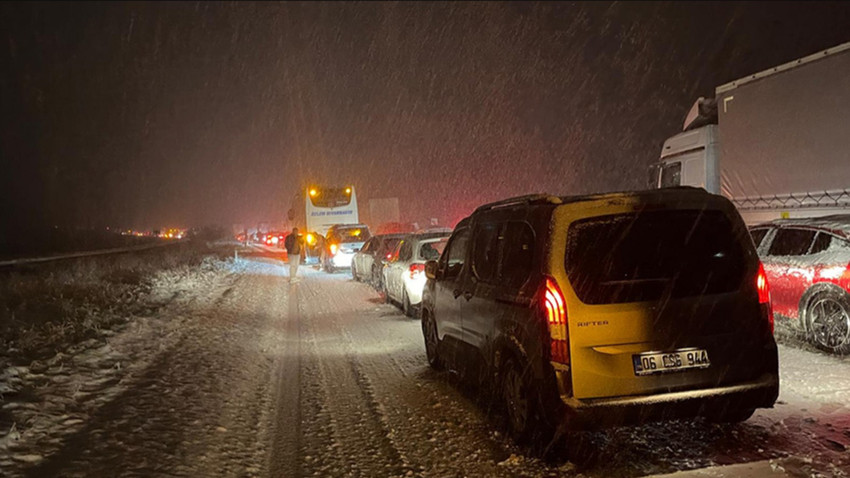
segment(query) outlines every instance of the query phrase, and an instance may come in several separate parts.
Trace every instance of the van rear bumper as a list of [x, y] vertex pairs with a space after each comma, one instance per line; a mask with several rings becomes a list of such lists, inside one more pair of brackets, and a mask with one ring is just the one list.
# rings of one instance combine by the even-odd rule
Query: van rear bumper
[[561, 400], [566, 405], [569, 428], [589, 429], [620, 425], [630, 425], [662, 420], [699, 417], [730, 410], [740, 410], [760, 408], [772, 408], [778, 396], [779, 380], [777, 374], [765, 374], [755, 381], [726, 386], [647, 395], [593, 399], [578, 399], [562, 396]]

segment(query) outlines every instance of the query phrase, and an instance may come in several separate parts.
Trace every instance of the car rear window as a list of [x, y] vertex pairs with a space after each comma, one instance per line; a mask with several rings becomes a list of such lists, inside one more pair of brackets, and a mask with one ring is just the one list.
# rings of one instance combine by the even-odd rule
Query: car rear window
[[770, 256], [793, 256], [804, 255], [808, 252], [817, 231], [800, 229], [786, 229], [784, 228], [777, 231], [767, 255]]
[[729, 219], [720, 211], [680, 210], [667, 210], [602, 216], [573, 222], [568, 231], [566, 269], [571, 285], [582, 302], [590, 304], [618, 303], [657, 300], [667, 297], [684, 297], [729, 292], [739, 288], [745, 269], [745, 260], [741, 237], [737, 236]]
[[379, 252], [386, 253], [394, 251], [397, 246], [401, 240], [401, 238], [387, 238], [381, 245]]
[[359, 242], [363, 242], [371, 238], [371, 235], [367, 227], [353, 227], [351, 228], [340, 228], [335, 230], [332, 234], [337, 241], [341, 243]]
[[751, 237], [756, 248], [758, 248], [766, 235], [770, 229], [764, 228], [754, 229], [750, 230]]

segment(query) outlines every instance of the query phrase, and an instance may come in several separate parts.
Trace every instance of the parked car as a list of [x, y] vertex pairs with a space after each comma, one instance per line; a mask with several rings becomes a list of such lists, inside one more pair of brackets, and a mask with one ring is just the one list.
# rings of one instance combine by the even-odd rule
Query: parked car
[[518, 441], [549, 439], [556, 429], [574, 429], [699, 416], [718, 421], [744, 421], [759, 407], [772, 407], [778, 395], [778, 362], [767, 280], [745, 225], [730, 200], [695, 188], [670, 188], [652, 191], [571, 197], [525, 196], [482, 206], [456, 226], [439, 261], [428, 261], [421, 317], [428, 362], [433, 368], [450, 367], [469, 379], [492, 378], [505, 406], [509, 428]]
[[355, 253], [361, 249], [366, 241], [370, 239], [371, 235], [368, 227], [364, 224], [346, 224], [344, 225], [332, 225], [328, 230], [323, 242], [322, 257], [321, 263], [325, 271], [331, 273], [340, 268], [349, 268]]
[[368, 240], [352, 260], [351, 272], [354, 279], [358, 281], [366, 281], [372, 283], [376, 288], [381, 289], [383, 262], [387, 259], [389, 254], [394, 250], [405, 234], [385, 234], [374, 236]]
[[399, 304], [405, 315], [412, 317], [418, 309], [421, 302], [422, 293], [426, 280], [424, 273], [424, 266], [427, 261], [438, 259], [444, 248], [450, 232], [439, 232], [410, 235], [401, 240], [395, 251], [391, 255], [389, 260], [384, 264], [383, 273], [383, 292], [388, 302]]
[[788, 320], [792, 327], [800, 331], [814, 344], [824, 350], [839, 354], [850, 354], [850, 215], [834, 215], [825, 217], [808, 219], [782, 219], [752, 227], [751, 232], [753, 240], [762, 259], [771, 289], [771, 296], [774, 312], [780, 317]]

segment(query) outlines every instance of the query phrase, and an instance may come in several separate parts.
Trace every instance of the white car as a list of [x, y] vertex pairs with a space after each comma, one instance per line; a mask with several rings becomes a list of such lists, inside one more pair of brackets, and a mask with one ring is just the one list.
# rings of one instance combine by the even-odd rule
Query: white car
[[385, 263], [383, 271], [383, 284], [384, 292], [387, 302], [399, 304], [406, 316], [413, 316], [421, 302], [423, 289], [427, 280], [424, 271], [424, 266], [427, 261], [439, 259], [451, 232], [439, 232], [409, 235], [402, 240]]
[[325, 245], [323, 249], [323, 253], [322, 264], [325, 271], [331, 273], [340, 268], [350, 268], [354, 256], [371, 237], [368, 227], [363, 224], [350, 224], [346, 225], [334, 225], [329, 228], [325, 240]]

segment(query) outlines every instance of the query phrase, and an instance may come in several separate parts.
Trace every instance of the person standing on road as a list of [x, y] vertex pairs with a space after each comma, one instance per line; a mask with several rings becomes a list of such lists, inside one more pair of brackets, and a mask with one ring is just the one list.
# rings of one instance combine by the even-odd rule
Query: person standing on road
[[291, 232], [287, 237], [284, 242], [285, 249], [287, 250], [290, 274], [289, 273], [290, 282], [298, 282], [297, 272], [305, 247], [303, 238], [299, 234], [298, 228], [293, 228]]

